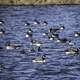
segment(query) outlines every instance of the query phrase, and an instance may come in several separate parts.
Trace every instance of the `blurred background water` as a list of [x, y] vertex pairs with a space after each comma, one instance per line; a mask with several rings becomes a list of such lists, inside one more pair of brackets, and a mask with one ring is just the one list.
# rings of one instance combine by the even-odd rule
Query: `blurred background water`
[[[20, 49], [14, 50], [5, 50], [7, 49], [0, 50], [0, 63], [3, 63], [5, 67], [0, 73], [0, 80], [80, 80], [80, 55], [73, 56], [69, 55], [66, 55], [63, 50], [64, 50], [69, 47], [69, 46], [65, 44], [63, 45], [48, 40], [46, 36], [45, 38], [42, 34], [43, 32], [47, 31], [50, 27], [59, 26], [59, 24], [63, 24], [65, 26], [65, 30], [60, 33], [60, 37], [63, 38], [67, 37], [67, 38], [72, 40], [72, 42], [75, 42], [75, 47], [80, 47], [80, 37], [75, 39], [73, 35], [74, 31], [80, 31], [80, 6], [78, 5], [72, 5], [56, 6], [51, 6], [47, 5], [49, 6], [0, 6], [0, 20], [2, 20], [4, 21], [4, 25], [3, 26], [6, 32], [6, 34], [2, 36], [0, 36], [0, 47], [5, 45], [5, 42], [10, 40], [14, 42], [18, 42], [23, 45], [22, 46]], [[39, 40], [43, 42], [43, 44], [41, 47], [42, 51], [38, 52], [31, 52], [29, 51], [31, 47], [30, 45], [30, 41], [29, 39], [25, 37], [26, 32], [28, 27], [31, 27], [33, 31], [33, 38]], [[33, 63], [32, 60], [39, 54], [45, 54], [47, 57], [47, 59], [45, 63]], [[43, 23], [39, 25], [33, 25], [34, 21], [34, 19], [36, 19], [40, 21], [47, 21], [48, 24], [47, 25], [43, 25]], [[21, 53], [20, 52], [21, 49], [25, 49], [26, 53], [23, 54]], [[26, 21], [27, 22], [28, 22], [33, 26], [25, 26]]]

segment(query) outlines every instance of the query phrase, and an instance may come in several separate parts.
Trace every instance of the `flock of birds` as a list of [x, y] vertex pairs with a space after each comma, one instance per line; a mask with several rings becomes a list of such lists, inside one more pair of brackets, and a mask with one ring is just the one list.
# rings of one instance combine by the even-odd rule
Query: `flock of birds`
[[[65, 26], [63, 25], [58, 26], [60, 27], [54, 28], [50, 28], [46, 31], [48, 32], [45, 32], [41, 35], [46, 36], [47, 36], [48, 39], [52, 41], [56, 41], [58, 43], [67, 44], [72, 46], [64, 51], [66, 54], [70, 54], [74, 55], [75, 54], [79, 54], [80, 53], [80, 49], [76, 47], [73, 47], [72, 44], [73, 45], [75, 44], [71, 42], [73, 41], [66, 39], [68, 38], [60, 38], [59, 33], [65, 29]], [[41, 51], [41, 45], [44, 43], [41, 41], [33, 39], [33, 30], [29, 27], [27, 30], [25, 37], [30, 39], [30, 42], [32, 47], [31, 51], [35, 51], [35, 48], [37, 48], [37, 51]], [[7, 50], [11, 50], [16, 49], [22, 46], [21, 44], [15, 44], [17, 43], [12, 44], [9, 40], [7, 43], [6, 41], [5, 48]], [[32, 60], [32, 62], [37, 63], [42, 63], [46, 62], [46, 55], [41, 55], [43, 56], [39, 56]], [[6, 33], [6, 31], [1, 27], [4, 22], [2, 21], [0, 21], [0, 35], [5, 35]], [[74, 34], [74, 37], [80, 37], [80, 32], [76, 31]], [[34, 24], [37, 25], [35, 24], [40, 24], [40, 22], [36, 20], [34, 20]], [[25, 23], [25, 26], [30, 26], [30, 23]], [[43, 22], [45, 26], [46, 25], [49, 24], [45, 21]], [[20, 51], [22, 52], [20, 53], [25, 53], [24, 49]], [[0, 50], [4, 48], [0, 47]]]

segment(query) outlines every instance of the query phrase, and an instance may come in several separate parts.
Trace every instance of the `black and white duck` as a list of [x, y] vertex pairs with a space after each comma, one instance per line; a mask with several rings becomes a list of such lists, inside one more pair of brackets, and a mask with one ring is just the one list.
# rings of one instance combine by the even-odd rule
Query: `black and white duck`
[[6, 42], [5, 46], [7, 50], [17, 49], [18, 48], [22, 47], [21, 44], [14, 44], [9, 41], [7, 42]]
[[31, 43], [31, 45], [39, 47], [42, 45], [42, 42], [37, 40], [33, 40], [32, 38]]
[[80, 32], [75, 32], [74, 36], [76, 37], [80, 37]]
[[31, 38], [33, 34], [33, 32], [31, 28], [30, 27], [26, 33], [26, 37], [29, 38], [30, 37]]
[[0, 31], [0, 35], [1, 35], [5, 34], [5, 30], [1, 28]]
[[72, 47], [70, 48], [65, 50], [65, 53], [67, 54], [76, 55], [74, 54], [79, 54], [80, 52], [79, 48]]
[[58, 31], [64, 30], [65, 28], [66, 27], [62, 26], [59, 28], [50, 28], [48, 31], [48, 32], [53, 33], [57, 32]]
[[32, 60], [33, 63], [45, 63], [46, 61], [46, 56], [44, 54], [43, 56], [39, 56]]

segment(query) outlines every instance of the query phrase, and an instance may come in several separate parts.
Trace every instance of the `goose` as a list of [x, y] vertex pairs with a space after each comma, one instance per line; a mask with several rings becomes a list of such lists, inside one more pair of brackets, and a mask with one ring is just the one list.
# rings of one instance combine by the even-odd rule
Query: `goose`
[[46, 60], [46, 56], [42, 55], [44, 56], [39, 56], [32, 60], [33, 63], [45, 63], [46, 62], [45, 58]]
[[65, 50], [66, 55], [67, 54], [71, 54], [74, 55], [75, 54], [79, 54], [80, 52], [79, 48], [72, 47], [70, 48]]

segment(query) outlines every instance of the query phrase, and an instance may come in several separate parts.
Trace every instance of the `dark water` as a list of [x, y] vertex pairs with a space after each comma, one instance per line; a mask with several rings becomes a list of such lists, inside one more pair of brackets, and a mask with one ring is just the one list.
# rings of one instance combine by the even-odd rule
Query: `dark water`
[[[60, 33], [60, 37], [64, 38], [65, 37], [72, 40], [72, 42], [75, 42], [75, 47], [80, 47], [80, 37], [75, 39], [73, 35], [74, 31], [80, 31], [80, 7], [79, 5], [75, 5], [69, 6], [65, 5], [67, 6], [38, 6], [34, 7], [30, 6], [0, 6], [0, 20], [2, 20], [6, 23], [4, 23], [4, 27], [6, 32], [6, 34], [2, 36], [0, 36], [0, 46], [4, 46], [6, 41], [10, 40], [16, 42], [18, 42], [24, 46], [19, 49], [15, 50], [6, 50], [5, 48], [2, 50], [0, 50], [0, 63], [3, 63], [5, 67], [1, 73], [0, 71], [0, 80], [80, 80], [80, 55], [73, 56], [69, 55], [66, 55], [63, 50], [70, 46], [66, 45], [67, 44], [61, 44], [63, 45], [48, 40], [47, 37], [42, 36], [42, 33], [50, 28], [50, 27], [57, 26], [60, 24], [62, 24], [65, 26], [65, 30], [64, 31]], [[29, 52], [30, 47], [31, 48], [29, 39], [25, 38], [26, 31], [29, 26], [25, 26], [25, 22], [27, 22], [32, 23], [30, 24], [34, 26], [30, 26], [33, 30], [34, 34], [33, 38], [39, 40], [43, 42], [42, 48], [41, 46], [42, 51], [38, 52]], [[33, 63], [32, 61], [36, 56], [38, 54], [44, 54], [48, 57], [47, 58], [45, 63]], [[46, 21], [49, 23], [46, 26], [42, 24], [38, 25], [33, 25], [34, 21], [34, 19], [36, 19], [40, 21]], [[22, 54], [21, 55], [20, 50], [24, 48], [26, 50], [26, 54]]]

